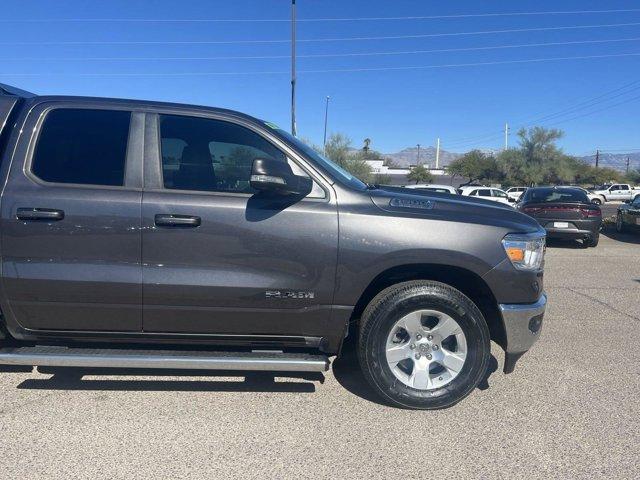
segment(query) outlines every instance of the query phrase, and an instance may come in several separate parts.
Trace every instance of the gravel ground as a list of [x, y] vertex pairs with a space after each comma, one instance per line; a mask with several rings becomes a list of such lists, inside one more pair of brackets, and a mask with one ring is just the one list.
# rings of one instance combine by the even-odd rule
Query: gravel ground
[[390, 408], [377, 402], [353, 365], [353, 353], [335, 362], [331, 373], [303, 378], [256, 377], [87, 376], [77, 379], [27, 372], [0, 373], [0, 446], [0, 478], [118, 479], [123, 478], [433, 478], [455, 476], [462, 478], [640, 478], [640, 344], [639, 340], [640, 235], [605, 235], [596, 249], [581, 249], [576, 242], [552, 244], [548, 250], [546, 286], [550, 302], [541, 340], [520, 362], [514, 374], [502, 375], [503, 353], [494, 345], [492, 371], [484, 385], [459, 405], [443, 411], [419, 412]]

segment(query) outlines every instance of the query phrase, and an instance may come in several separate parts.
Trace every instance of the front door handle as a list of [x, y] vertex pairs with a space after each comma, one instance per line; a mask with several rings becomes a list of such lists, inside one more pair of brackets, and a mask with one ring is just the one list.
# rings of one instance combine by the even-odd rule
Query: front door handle
[[18, 208], [16, 214], [17, 219], [26, 221], [33, 220], [40, 221], [44, 220], [49, 221], [59, 221], [64, 219], [64, 211], [59, 209], [37, 208]]
[[189, 227], [193, 228], [201, 225], [201, 218], [197, 216], [182, 215], [166, 214], [155, 214], [155, 226], [172, 227]]

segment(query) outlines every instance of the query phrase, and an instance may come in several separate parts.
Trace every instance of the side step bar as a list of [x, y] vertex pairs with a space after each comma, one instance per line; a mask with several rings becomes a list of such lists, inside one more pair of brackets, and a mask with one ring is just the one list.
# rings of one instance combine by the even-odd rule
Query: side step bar
[[326, 356], [295, 353], [288, 353], [261, 351], [247, 352], [195, 351], [185, 350], [157, 350], [74, 348], [51, 346], [36, 346], [32, 347], [0, 348], [0, 365], [42, 366], [47, 367], [72, 367], [160, 369], [210, 370], [249, 371], [317, 372], [328, 371], [329, 361]]

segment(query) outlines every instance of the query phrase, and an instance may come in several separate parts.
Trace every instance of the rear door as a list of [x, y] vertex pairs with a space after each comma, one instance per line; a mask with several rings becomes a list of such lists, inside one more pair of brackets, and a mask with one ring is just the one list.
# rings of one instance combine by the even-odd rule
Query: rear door
[[1, 215], [2, 264], [3, 310], [18, 327], [34, 330], [111, 331], [139, 331], [141, 327], [141, 221], [142, 115], [116, 105], [81, 103], [50, 102], [37, 105], [27, 117], [11, 164], [9, 178], [2, 194]]
[[[145, 165], [145, 187], [143, 203], [144, 332], [171, 332], [242, 336], [269, 335], [320, 336], [326, 333], [333, 300], [338, 244], [337, 208], [332, 189], [312, 172], [297, 155], [256, 125], [225, 117], [209, 118], [177, 114], [159, 114], [156, 123], [148, 123]], [[253, 190], [248, 183], [254, 158], [268, 158], [289, 163], [297, 174], [307, 174], [315, 180], [314, 189], [307, 198], [262, 195]]]

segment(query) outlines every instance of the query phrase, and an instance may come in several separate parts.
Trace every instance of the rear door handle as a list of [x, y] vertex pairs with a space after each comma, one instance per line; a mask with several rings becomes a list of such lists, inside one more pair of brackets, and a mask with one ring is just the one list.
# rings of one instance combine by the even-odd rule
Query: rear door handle
[[59, 209], [37, 208], [18, 208], [16, 214], [16, 218], [20, 220], [36, 220], [59, 221], [64, 219], [64, 211]]
[[189, 227], [193, 228], [201, 225], [201, 218], [198, 216], [181, 215], [167, 214], [155, 214], [155, 226], [178, 227]]

